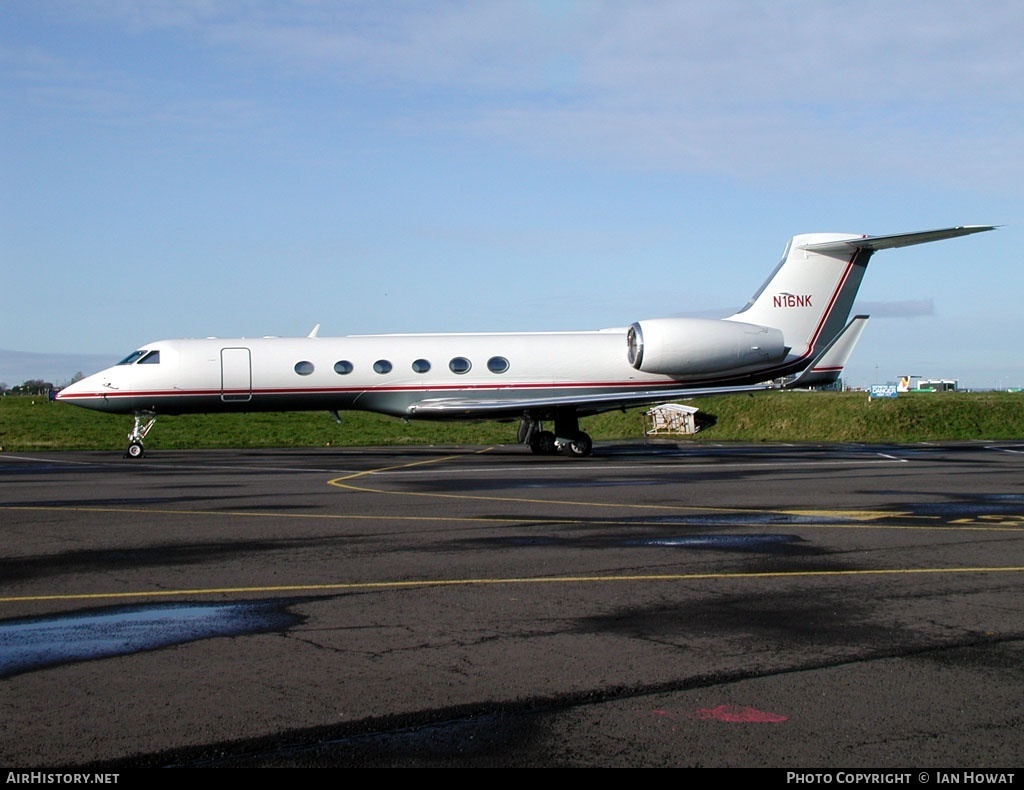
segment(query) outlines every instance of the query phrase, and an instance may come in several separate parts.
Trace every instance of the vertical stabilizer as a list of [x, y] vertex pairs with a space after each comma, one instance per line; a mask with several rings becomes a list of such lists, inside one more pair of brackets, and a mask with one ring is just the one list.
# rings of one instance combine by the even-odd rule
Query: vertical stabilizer
[[944, 229], [884, 236], [858, 236], [849, 234], [821, 233], [794, 236], [787, 246], [781, 262], [747, 305], [740, 311], [726, 319], [777, 328], [782, 331], [793, 362], [812, 360], [844, 330], [871, 254], [878, 250], [919, 244], [992, 230], [995, 226], [958, 226]]
[[[813, 356], [840, 333], [845, 325], [873, 250], [858, 247], [833, 249], [838, 242], [858, 238], [845, 234], [819, 234], [794, 235], [787, 246], [780, 264], [747, 305], [729, 319], [781, 329], [792, 356], [801, 358]], [[826, 245], [822, 251], [811, 249], [811, 245]]]

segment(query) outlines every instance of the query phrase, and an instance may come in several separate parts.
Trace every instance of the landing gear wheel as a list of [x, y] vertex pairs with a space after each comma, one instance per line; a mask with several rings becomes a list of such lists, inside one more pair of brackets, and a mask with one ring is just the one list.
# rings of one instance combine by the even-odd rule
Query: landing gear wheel
[[144, 451], [143, 441], [150, 430], [153, 426], [156, 420], [156, 415], [148, 412], [135, 412], [134, 423], [132, 430], [127, 436], [128, 444], [123, 457], [127, 459], [139, 459], [143, 457], [145, 450]]
[[593, 444], [591, 437], [587, 433], [580, 432], [576, 438], [562, 445], [562, 450], [567, 456], [574, 457], [585, 457], [591, 455]]
[[557, 451], [555, 434], [549, 431], [539, 431], [532, 436], [529, 443], [531, 451], [536, 454], [547, 455], [552, 455]]

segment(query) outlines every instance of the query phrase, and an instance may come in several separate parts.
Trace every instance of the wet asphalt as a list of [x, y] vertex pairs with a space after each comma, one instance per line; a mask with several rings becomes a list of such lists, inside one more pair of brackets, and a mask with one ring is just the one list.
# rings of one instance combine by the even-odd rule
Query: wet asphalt
[[1019, 701], [1024, 659], [1024, 445], [980, 441], [950, 446], [599, 444], [591, 458], [534, 457], [518, 446], [256, 451], [151, 451], [140, 461], [104, 453], [0, 453], [0, 695], [0, 764], [13, 767], [284, 766], [673, 766], [809, 768], [1007, 768], [1024, 757], [1024, 718]]

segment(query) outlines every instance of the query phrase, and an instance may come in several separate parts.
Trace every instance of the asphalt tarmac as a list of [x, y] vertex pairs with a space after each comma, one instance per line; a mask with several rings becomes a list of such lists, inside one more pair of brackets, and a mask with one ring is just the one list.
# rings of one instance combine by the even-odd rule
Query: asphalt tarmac
[[0, 453], [0, 765], [12, 768], [176, 766], [673, 766], [874, 769], [1006, 769], [1024, 763], [1024, 444], [977, 443], [938, 446], [744, 446], [599, 444], [591, 458], [536, 457], [519, 446], [255, 451], [154, 451], [134, 462], [113, 453]]

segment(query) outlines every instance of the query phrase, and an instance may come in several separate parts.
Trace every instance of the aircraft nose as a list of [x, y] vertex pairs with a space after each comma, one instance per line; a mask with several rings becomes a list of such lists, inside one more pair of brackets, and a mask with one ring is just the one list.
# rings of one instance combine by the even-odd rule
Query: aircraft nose
[[56, 396], [56, 400], [67, 401], [72, 401], [77, 397], [81, 397], [89, 388], [86, 383], [89, 379], [82, 379], [67, 385], [57, 392]]
[[86, 392], [93, 391], [100, 385], [96, 374], [79, 379], [65, 386], [58, 392], [56, 396], [58, 400], [71, 398], [77, 395], [81, 395]]
[[65, 400], [75, 395], [76, 391], [80, 391], [79, 384], [81, 382], [75, 382], [65, 386], [56, 393], [55, 400]]
[[56, 396], [56, 400], [87, 408], [105, 410], [105, 383], [103, 373], [84, 378], [61, 389]]

